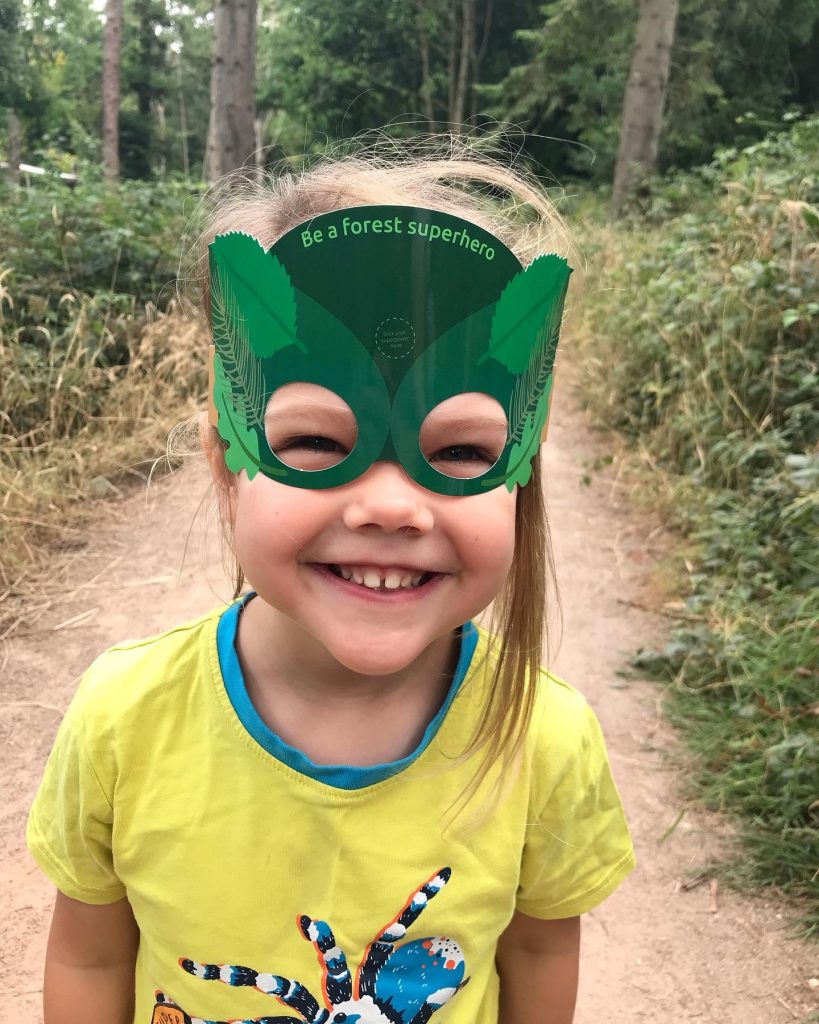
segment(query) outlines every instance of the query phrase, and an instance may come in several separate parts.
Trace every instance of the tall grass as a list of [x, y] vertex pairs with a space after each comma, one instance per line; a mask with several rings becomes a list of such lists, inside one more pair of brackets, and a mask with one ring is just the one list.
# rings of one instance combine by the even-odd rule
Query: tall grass
[[163, 453], [164, 439], [173, 423], [193, 412], [204, 398], [206, 383], [204, 348], [196, 327], [174, 311], [163, 314], [152, 311], [142, 323], [132, 318], [124, 324], [126, 358], [111, 365], [105, 355], [112, 335], [106, 325], [92, 347], [83, 344], [87, 322], [100, 314], [90, 297], [76, 299], [76, 319], [64, 349], [54, 345], [46, 334], [34, 360], [0, 324], [0, 407], [4, 410], [0, 432], [0, 521], [4, 541], [0, 554], [0, 602], [21, 592], [26, 582], [48, 566], [56, 550], [84, 544], [81, 528], [93, 499], [113, 495], [127, 477], [145, 478], [155, 458]]
[[654, 185], [630, 219], [616, 226], [583, 228], [590, 264], [577, 362], [582, 392], [599, 420], [626, 433], [663, 477], [670, 520], [687, 538], [692, 571], [685, 581], [687, 616], [663, 651], [641, 651], [635, 663], [669, 684], [667, 707], [697, 757], [693, 783], [707, 804], [738, 816], [745, 850], [723, 869], [733, 881], [774, 886], [803, 899], [805, 931], [819, 935], [819, 394], [819, 119], [813, 118], [742, 152], [725, 152], [701, 172]]
[[[47, 569], [58, 549], [84, 544], [83, 526], [91, 501], [116, 493], [127, 477], [145, 476], [162, 449], [169, 428], [203, 402], [206, 388], [205, 343], [198, 329], [181, 315], [175, 301], [175, 271], [184, 223], [180, 190], [144, 185], [113, 191], [92, 185], [78, 194], [48, 187], [25, 194], [6, 189], [0, 197], [0, 503], [0, 636], [16, 616], [15, 600], [37, 574]], [[164, 308], [158, 308], [147, 296], [161, 297]]]

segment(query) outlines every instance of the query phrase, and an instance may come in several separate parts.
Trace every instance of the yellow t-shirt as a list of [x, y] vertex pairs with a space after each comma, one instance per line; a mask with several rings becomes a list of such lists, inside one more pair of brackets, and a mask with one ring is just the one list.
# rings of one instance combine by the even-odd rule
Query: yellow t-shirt
[[386, 772], [342, 769], [336, 785], [298, 762], [298, 751], [271, 752], [226, 682], [224, 639], [216, 645], [221, 609], [156, 638], [114, 647], [91, 665], [61, 726], [29, 819], [28, 844], [37, 861], [65, 895], [90, 904], [107, 904], [127, 896], [140, 929], [134, 1024], [184, 1024], [230, 1020], [335, 1021], [365, 1024], [423, 1024], [435, 1012], [442, 1024], [494, 1024], [497, 1020], [496, 944], [515, 909], [542, 919], [571, 917], [588, 911], [613, 891], [634, 865], [634, 854], [597, 721], [581, 695], [544, 671], [522, 764], [499, 805], [481, 818], [474, 804], [453, 822], [450, 812], [475, 771], [475, 760], [455, 760], [474, 730], [491, 661], [486, 633], [462, 653], [462, 676], [417, 753]]

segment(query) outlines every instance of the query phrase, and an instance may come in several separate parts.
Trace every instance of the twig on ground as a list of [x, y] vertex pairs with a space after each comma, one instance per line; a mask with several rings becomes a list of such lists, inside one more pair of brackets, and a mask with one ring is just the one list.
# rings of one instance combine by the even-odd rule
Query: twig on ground
[[72, 617], [52, 627], [52, 631], [57, 631], [61, 629], [74, 627], [83, 624], [99, 610], [98, 606]]
[[709, 913], [716, 914], [718, 911], [717, 897], [718, 893], [718, 880], [714, 878], [710, 880], [709, 897]]

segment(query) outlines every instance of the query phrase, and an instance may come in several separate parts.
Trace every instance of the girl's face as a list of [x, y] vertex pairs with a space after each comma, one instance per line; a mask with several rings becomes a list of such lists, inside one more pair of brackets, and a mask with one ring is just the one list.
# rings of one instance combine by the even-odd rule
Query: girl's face
[[[235, 553], [247, 579], [261, 599], [297, 625], [293, 640], [316, 642], [348, 670], [367, 675], [387, 675], [405, 669], [434, 642], [483, 610], [499, 592], [510, 567], [514, 549], [516, 494], [501, 486], [478, 496], [456, 497], [437, 494], [414, 483], [397, 463], [379, 462], [347, 485], [322, 490], [304, 489], [280, 484], [259, 473], [251, 482], [244, 473], [229, 477], [227, 506], [234, 530]], [[278, 415], [269, 408], [266, 426], [271, 448], [300, 469], [320, 468], [354, 444], [355, 426], [345, 434], [344, 410], [321, 398], [325, 422], [320, 432], [296, 436], [288, 420], [301, 401], [316, 402], [310, 385], [288, 385]], [[447, 430], [431, 424], [429, 461], [448, 474], [484, 472], [487, 453], [502, 449], [506, 434], [506, 415], [484, 403], [473, 408], [454, 398], [450, 420], [458, 430], [446, 443]]]

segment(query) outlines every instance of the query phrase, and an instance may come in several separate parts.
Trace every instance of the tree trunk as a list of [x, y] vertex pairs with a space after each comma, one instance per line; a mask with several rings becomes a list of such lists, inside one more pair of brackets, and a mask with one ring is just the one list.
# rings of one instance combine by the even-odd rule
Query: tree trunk
[[471, 60], [475, 51], [475, 0], [462, 0], [460, 53], [454, 95], [452, 99], [450, 119], [452, 123], [452, 131], [459, 132], [464, 119], [467, 102], [471, 88], [470, 73]]
[[659, 143], [678, 11], [678, 0], [642, 0], [628, 80], [624, 100], [622, 125], [614, 178], [611, 211], [615, 216], [621, 211], [642, 176], [656, 169]]
[[256, 0], [216, 0], [211, 82], [211, 115], [207, 158], [208, 176], [213, 179], [242, 167], [255, 152], [255, 61], [256, 39]]
[[20, 120], [15, 110], [9, 108], [7, 112], [7, 148], [8, 166], [6, 174], [7, 179], [10, 184], [19, 184], [20, 180], [19, 166], [21, 161], [22, 149], [22, 129]]
[[103, 45], [102, 91], [103, 133], [103, 157], [104, 173], [107, 180], [118, 181], [120, 172], [119, 151], [120, 60], [122, 31], [122, 0], [106, 0]]
[[431, 78], [430, 55], [429, 27], [426, 17], [426, 9], [424, 0], [417, 0], [417, 24], [418, 28], [421, 66], [421, 82], [419, 94], [424, 106], [424, 112], [428, 122], [428, 131], [436, 132], [433, 103], [433, 83]]
[[[472, 58], [471, 62], [472, 70], [472, 84], [479, 83], [481, 67], [488, 46], [491, 30], [494, 7], [493, 0], [486, 0], [483, 22], [482, 34], [480, 47], [475, 50], [474, 45], [477, 41], [477, 33], [474, 33]], [[474, 117], [478, 112], [476, 89], [471, 89], [470, 115]]]
[[176, 66], [176, 72], [180, 126], [180, 137], [182, 152], [183, 173], [187, 180], [190, 176], [190, 172], [188, 142], [188, 134], [185, 101], [182, 79], [181, 64], [181, 53], [177, 53]]
[[449, 130], [457, 130], [454, 124], [454, 107], [456, 92], [456, 85], [458, 46], [458, 15], [456, 3], [452, 0], [449, 12], [449, 21], [450, 29], [449, 38], [448, 71], [447, 116]]

